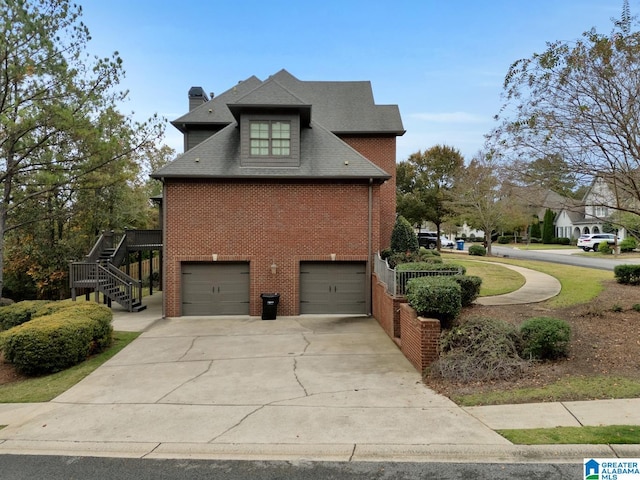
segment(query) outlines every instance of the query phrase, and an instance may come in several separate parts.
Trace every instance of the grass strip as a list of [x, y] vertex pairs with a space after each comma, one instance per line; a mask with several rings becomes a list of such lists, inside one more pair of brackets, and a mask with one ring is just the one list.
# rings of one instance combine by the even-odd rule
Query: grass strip
[[613, 425], [611, 426], [602, 426], [564, 427], [529, 429], [513, 429], [497, 430], [498, 433], [514, 444], [525, 445], [577, 444], [640, 444], [640, 426], [626, 425]]
[[636, 398], [640, 397], [640, 381], [618, 376], [597, 376], [587, 377], [582, 376], [578, 377], [567, 377], [547, 386], [536, 388], [526, 388], [507, 390], [501, 390], [463, 395], [452, 395], [451, 399], [460, 406], [468, 406], [514, 404], [548, 402], [573, 401], [604, 399]]
[[114, 340], [110, 348], [99, 354], [91, 357], [82, 363], [62, 371], [47, 375], [27, 379], [0, 386], [0, 403], [30, 403], [47, 402], [64, 392], [94, 371], [100, 366], [115, 355], [141, 334], [138, 332], [114, 332]]

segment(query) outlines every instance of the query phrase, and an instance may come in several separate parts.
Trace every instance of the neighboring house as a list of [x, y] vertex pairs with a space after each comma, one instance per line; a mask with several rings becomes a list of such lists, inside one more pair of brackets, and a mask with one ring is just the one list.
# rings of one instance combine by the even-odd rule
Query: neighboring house
[[[566, 198], [554, 192], [549, 192], [542, 203], [542, 207], [538, 213], [539, 218], [543, 220], [545, 208], [550, 208], [556, 215], [554, 222], [556, 237], [565, 237], [576, 240], [581, 234], [593, 234], [603, 232], [605, 223], [609, 222], [614, 211], [610, 206], [615, 204], [615, 196], [607, 182], [602, 177], [596, 177], [585, 194], [581, 201]], [[618, 231], [620, 237], [626, 237], [624, 229]]]
[[264, 81], [252, 76], [218, 96], [209, 98], [200, 86], [189, 90], [189, 112], [171, 123], [184, 134], [185, 153], [151, 175], [163, 181], [164, 314], [170, 317], [186, 315], [260, 315], [262, 308], [261, 293], [280, 293], [278, 314], [349, 313], [371, 313], [371, 260], [375, 252], [389, 246], [395, 215], [396, 137], [405, 134], [397, 105], [375, 105], [370, 82], [300, 81], [284, 69]]

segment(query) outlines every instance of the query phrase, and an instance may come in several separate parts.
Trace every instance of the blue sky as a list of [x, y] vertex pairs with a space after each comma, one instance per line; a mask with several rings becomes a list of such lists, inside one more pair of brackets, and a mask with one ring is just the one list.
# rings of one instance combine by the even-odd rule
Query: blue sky
[[[503, 77], [513, 61], [544, 50], [546, 41], [575, 39], [594, 26], [601, 34], [612, 31], [611, 17], [620, 17], [623, 0], [399, 0], [395, 2], [374, 0], [309, 1], [295, 0], [188, 0], [78, 0], [83, 8], [83, 20], [93, 36], [87, 50], [101, 56], [119, 51], [127, 74], [120, 87], [130, 91], [130, 99], [121, 109], [141, 120], [156, 113], [171, 121], [188, 111], [187, 89], [200, 85], [208, 92], [221, 93], [254, 74], [262, 80], [284, 68], [301, 80], [371, 80], [376, 104], [398, 104], [407, 133], [398, 139], [397, 160], [404, 160], [412, 153], [442, 143], [456, 148], [469, 160], [483, 145], [483, 137], [494, 125], [493, 116], [500, 110]], [[182, 153], [182, 136], [169, 124], [164, 142]], [[632, 15], [640, 14], [640, 0], [629, 0]]]

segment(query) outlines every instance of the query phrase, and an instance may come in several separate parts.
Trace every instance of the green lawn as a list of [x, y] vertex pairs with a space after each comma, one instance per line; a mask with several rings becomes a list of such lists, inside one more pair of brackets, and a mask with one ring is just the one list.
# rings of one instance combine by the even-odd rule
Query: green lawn
[[[559, 295], [544, 303], [551, 308], [559, 308], [567, 306], [586, 303], [597, 297], [602, 291], [602, 281], [614, 279], [614, 272], [545, 262], [497, 257], [482, 257], [478, 256], [473, 259], [475, 260], [492, 264], [499, 263], [516, 265], [549, 274], [560, 281], [562, 289]], [[449, 254], [442, 257], [457, 263], [461, 263], [461, 259], [455, 254]]]
[[594, 427], [590, 426], [578, 427], [561, 427], [538, 429], [519, 429], [497, 430], [497, 432], [513, 443], [523, 445], [577, 444], [640, 444], [640, 426], [626, 425], [615, 425], [611, 426], [600, 426]]
[[112, 346], [100, 354], [94, 356], [82, 363], [60, 372], [33, 378], [0, 386], [0, 403], [28, 403], [47, 402], [64, 392], [84, 378], [120, 351], [139, 336], [139, 332], [114, 332], [114, 340]]
[[640, 382], [619, 376], [600, 376], [589, 377], [571, 377], [563, 378], [552, 384], [537, 388], [526, 388], [502, 390], [484, 393], [452, 395], [451, 399], [460, 406], [467, 406], [514, 404], [563, 401], [569, 398], [573, 400], [586, 400], [620, 398], [640, 398]]
[[500, 265], [460, 258], [458, 254], [447, 258], [447, 261], [464, 266], [467, 271], [467, 275], [477, 276], [483, 279], [480, 292], [480, 296], [490, 296], [503, 294], [512, 292], [522, 287], [525, 283], [525, 278], [519, 273]]

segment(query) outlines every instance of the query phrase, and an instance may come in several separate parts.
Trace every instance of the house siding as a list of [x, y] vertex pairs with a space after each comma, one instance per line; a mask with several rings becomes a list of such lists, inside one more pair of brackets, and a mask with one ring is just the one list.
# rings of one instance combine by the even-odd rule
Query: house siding
[[204, 141], [215, 133], [217, 131], [213, 129], [206, 129], [204, 130], [192, 130], [188, 132], [185, 136], [185, 143], [184, 147], [185, 151], [187, 151]]
[[[192, 180], [166, 180], [164, 197], [170, 208], [165, 211], [165, 315], [170, 317], [181, 316], [181, 262], [212, 262], [215, 254], [216, 261], [245, 261], [250, 263], [250, 315], [260, 315], [262, 306], [260, 294], [266, 292], [281, 293], [278, 315], [299, 315], [299, 265], [305, 261], [329, 261], [334, 253], [337, 261], [369, 261], [368, 221], [369, 215], [369, 185], [348, 183], [263, 182], [199, 181]], [[372, 184], [372, 237], [371, 252], [380, 249], [381, 227], [381, 186]], [[273, 275], [270, 267], [275, 262], [278, 271]]]

